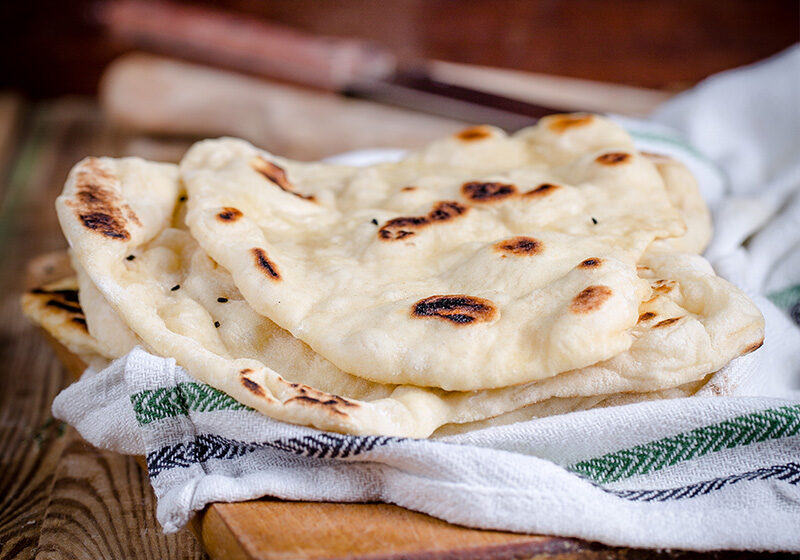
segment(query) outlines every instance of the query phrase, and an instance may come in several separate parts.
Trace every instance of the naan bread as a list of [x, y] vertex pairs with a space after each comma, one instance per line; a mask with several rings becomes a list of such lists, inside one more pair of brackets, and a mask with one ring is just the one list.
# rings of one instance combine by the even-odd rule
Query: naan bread
[[680, 162], [666, 155], [643, 153], [643, 155], [655, 165], [664, 182], [665, 188], [670, 201], [680, 214], [687, 227], [686, 233], [681, 236], [658, 240], [654, 241], [650, 248], [656, 250], [671, 250], [688, 253], [702, 253], [710, 241], [712, 234], [712, 225], [710, 212], [700, 193], [698, 183], [689, 169]]
[[[75, 167], [57, 204], [61, 224], [73, 249], [73, 257], [83, 270], [81, 279], [90, 279], [122, 320], [134, 331], [149, 351], [174, 358], [194, 376], [275, 418], [337, 431], [425, 437], [443, 423], [467, 421], [506, 411], [507, 403], [489, 401], [482, 407], [473, 407], [468, 394], [441, 395], [441, 391], [376, 384], [340, 371], [274, 324], [250, 310], [223, 269], [201, 252], [185, 230], [174, 228], [175, 202], [180, 194], [173, 167], [136, 160], [88, 159]], [[271, 366], [285, 366], [292, 378], [286, 379], [249, 355], [268, 360]], [[93, 310], [102, 309], [92, 297], [86, 302]]]
[[599, 407], [617, 406], [647, 401], [689, 397], [694, 394], [708, 381], [704, 379], [677, 387], [663, 390], [643, 393], [619, 393], [621, 394], [563, 398], [555, 397], [539, 402], [491, 418], [460, 424], [447, 424], [436, 430], [431, 437], [441, 437], [453, 435], [520, 422], [528, 421], [532, 419], [569, 413]]
[[[22, 302], [26, 315], [88, 364], [93, 363], [97, 369], [108, 363], [99, 354], [103, 345], [97, 337], [105, 338], [105, 344], [116, 346], [130, 336], [136, 336], [131, 332], [121, 332], [115, 329], [97, 329], [94, 336], [83, 327], [84, 323], [79, 320], [82, 315], [86, 318], [103, 319], [113, 324], [122, 323], [110, 307], [96, 291], [87, 276], [83, 272], [80, 292], [78, 292], [78, 278], [70, 277], [23, 294]], [[449, 423], [436, 430], [432, 436], [449, 435], [541, 417], [588, 409], [597, 406], [604, 406], [611, 398], [605, 395], [564, 398], [555, 397], [531, 404], [515, 411], [508, 412], [489, 418], [462, 423]], [[614, 404], [624, 404], [657, 398], [673, 398], [689, 395], [681, 387], [672, 390], [643, 394], [625, 394], [622, 401], [618, 396]], [[294, 353], [293, 358], [302, 357], [294, 364], [302, 371], [313, 373], [316, 369], [324, 374], [327, 367], [324, 360], [309, 362], [311, 351], [300, 342], [283, 341], [291, 346], [298, 345], [307, 349], [298, 356]], [[83, 314], [79, 309], [76, 296], [87, 303], [87, 309], [92, 310]], [[127, 352], [130, 348], [115, 356], [105, 356], [111, 360]], [[493, 397], [501, 399], [508, 395], [497, 394]], [[95, 292], [87, 298], [85, 292]], [[291, 338], [284, 330], [284, 336]], [[325, 376], [317, 378], [324, 381]], [[480, 415], [473, 412], [475, 418]], [[282, 337], [276, 333], [277, 339]]]
[[62, 344], [71, 352], [77, 355], [87, 364], [94, 365], [106, 363], [96, 340], [89, 333], [85, 316], [78, 297], [78, 283], [76, 277], [67, 277], [32, 290], [24, 294], [21, 299], [21, 305], [24, 314]]
[[[117, 347], [121, 354], [104, 357], [111, 359], [121, 356], [131, 349], [118, 345], [134, 335], [124, 325], [83, 273], [80, 292], [78, 290], [78, 278], [71, 277], [47, 285], [24, 294], [22, 299], [24, 312], [32, 321], [42, 327], [86, 363], [93, 363], [100, 368], [104, 362], [100, 355], [103, 344], [98, 338], [105, 338], [105, 344]], [[559, 414], [605, 405], [611, 397], [601, 395], [595, 396], [564, 398], [555, 397], [528, 405], [518, 410], [500, 414], [494, 417], [462, 423], [449, 423], [436, 430], [434, 436], [450, 435], [534, 418]], [[300, 371], [330, 373], [324, 360], [311, 358], [312, 351], [297, 341], [289, 343], [290, 335], [282, 330], [286, 345], [305, 348], [298, 353], [292, 353], [292, 358], [302, 358], [293, 363]], [[672, 398], [688, 395], [680, 388], [642, 395], [634, 394], [625, 395], [624, 403], [633, 402], [637, 399]], [[86, 329], [82, 317], [91, 325], [91, 318], [104, 321], [107, 329], [98, 328], [93, 337]], [[78, 304], [78, 297], [85, 302], [89, 312], [83, 313]], [[509, 395], [497, 394], [491, 397], [502, 399]], [[122, 332], [110, 326], [124, 326]], [[271, 338], [283, 338], [277, 332]], [[326, 380], [324, 375], [317, 380]], [[274, 346], [267, 350], [277, 350]], [[334, 379], [338, 375], [334, 369]], [[247, 318], [251, 315], [245, 311]], [[103, 323], [97, 321], [98, 327]], [[614, 404], [624, 404], [619, 401]]]
[[[464, 392], [374, 382], [345, 372], [249, 306], [226, 269], [203, 253], [184, 225], [185, 210], [175, 167], [132, 159], [117, 160], [88, 158], [75, 167], [57, 204], [60, 220], [72, 247], [88, 329], [97, 336], [96, 347], [111, 358], [139, 343], [153, 353], [173, 357], [193, 375], [267, 415], [283, 420], [342, 432], [425, 437], [444, 424], [479, 422], [527, 407], [526, 414], [546, 414], [591, 406], [620, 392], [649, 393], [698, 381], [737, 355], [755, 347], [763, 334], [760, 313], [734, 288], [716, 277], [702, 258], [682, 255], [645, 255], [645, 263], [635, 269], [637, 284], [646, 286], [646, 301], [636, 300], [636, 326], [629, 329], [630, 349], [592, 366], [521, 385]], [[556, 244], [571, 233], [552, 231], [546, 242]], [[621, 264], [635, 251], [630, 245], [619, 250]], [[579, 268], [595, 268], [592, 257], [583, 259]], [[353, 173], [352, 168], [336, 168], [342, 176]]]
[[[758, 314], [740, 293], [712, 274], [708, 265], [701, 257], [667, 255], [639, 271], [653, 284], [655, 296], [641, 306], [641, 322], [632, 332], [634, 342], [630, 349], [606, 362], [537, 382], [516, 386], [472, 392], [454, 392], [379, 384], [346, 374], [269, 320], [257, 314], [243, 301], [229, 274], [205, 255], [184, 229], [167, 228], [153, 241], [134, 252], [136, 266], [165, 291], [169, 288], [178, 310], [169, 314], [181, 317], [170, 328], [195, 339], [217, 354], [253, 359], [267, 365], [291, 382], [299, 382], [325, 392], [356, 401], [393, 398], [404, 394], [403, 403], [419, 417], [428, 416], [430, 424], [469, 422], [490, 417], [557, 397], [562, 404], [575, 397], [585, 404], [589, 398], [622, 392], [645, 392], [667, 388], [698, 379], [746, 350], [760, 334]], [[89, 326], [108, 345], [120, 334], [112, 326], [120, 323], [103, 299], [96, 300], [96, 290], [85, 273], [79, 272], [81, 300]], [[691, 291], [694, 295], [711, 301], [716, 292], [728, 297], [726, 301], [700, 314], [696, 302], [685, 300], [683, 283], [709, 284], [708, 292]], [[684, 350], [688, 336], [697, 339], [695, 353], [687, 354]], [[220, 324], [214, 331], [222, 343], [203, 335], [210, 332], [211, 319]], [[194, 316], [187, 311], [198, 304], [211, 315]], [[120, 346], [120, 356], [128, 351], [136, 342]]]
[[[255, 313], [240, 295], [227, 271], [205, 255], [185, 229], [178, 228], [183, 214], [176, 203], [181, 191], [173, 167], [136, 160], [89, 159], [76, 166], [57, 204], [62, 225], [73, 248], [73, 255], [86, 291], [87, 316], [109, 317], [103, 303], [107, 300], [124, 323], [132, 329], [148, 350], [160, 355], [175, 357], [191, 374], [252, 407], [278, 419], [346, 432], [425, 436], [444, 423], [476, 421], [555, 396], [583, 396], [641, 386], [648, 390], [646, 378], [629, 382], [621, 375], [594, 376], [594, 371], [574, 372], [525, 386], [467, 393], [456, 393], [374, 383], [343, 372], [269, 320]], [[125, 352], [133, 339], [129, 332], [127, 343], [118, 345], [118, 352]], [[658, 370], [651, 367], [637, 374], [644, 377]], [[93, 284], [104, 297], [97, 300]], [[86, 199], [95, 207], [85, 206]]]
[[84, 313], [84, 318], [88, 333], [92, 338], [99, 354], [112, 361], [126, 354], [138, 345], [143, 345], [142, 341], [136, 335], [122, 320], [108, 303], [81, 266], [75, 257], [71, 254], [71, 266], [75, 272], [78, 289], [77, 296]]
[[[196, 250], [196, 245], [186, 232], [170, 228], [180, 192], [176, 166], [150, 163], [134, 158], [117, 160], [88, 158], [74, 168], [56, 205], [62, 227], [73, 251], [73, 256], [102, 295], [128, 327], [156, 354], [172, 357], [199, 379], [276, 418], [326, 429], [359, 433], [395, 433], [404, 407], [395, 401], [384, 403], [387, 413], [377, 416], [372, 409], [304, 385], [286, 381], [275, 372], [255, 360], [230, 355], [225, 345], [227, 337], [259, 339], [263, 333], [248, 330], [246, 322], [237, 316], [223, 327], [221, 319], [235, 316], [237, 292], [225, 292], [226, 286], [220, 285], [209, 291], [201, 281], [215, 264]], [[200, 272], [192, 275], [191, 266], [200, 267]], [[233, 301], [218, 302], [223, 296]], [[356, 378], [356, 383], [369, 384]]]
[[[27, 316], [88, 363], [103, 360], [98, 355], [103, 352], [104, 357], [112, 360], [126, 353], [135, 345], [135, 335], [127, 329], [91, 283], [85, 273], [81, 273], [80, 292], [77, 278], [71, 277], [31, 291], [23, 296], [23, 307]], [[601, 394], [592, 396], [552, 397], [486, 419], [446, 424], [435, 431], [434, 436], [449, 435], [541, 417], [588, 409], [598, 406], [614, 406], [647, 400], [684, 397], [692, 395], [706, 382], [706, 378], [674, 388], [644, 393]], [[526, 398], [534, 398], [537, 394], [522, 387], [464, 395], [462, 400], [501, 402], [492, 408], [480, 407], [484, 411], [470, 410], [474, 418], [490, 410], [498, 411], [515, 406]], [[295, 348], [288, 358], [297, 369], [314, 376], [315, 369], [324, 375], [315, 378], [323, 382], [332, 372], [334, 380], [341, 375], [320, 359], [314, 359], [309, 349], [297, 341], [293, 343], [286, 339], [284, 343]], [[239, 302], [235, 302], [231, 307], [234, 317], [245, 315], [245, 331], [252, 326], [252, 314]], [[254, 345], [252, 353], [285, 356], [274, 344], [264, 348]], [[106, 329], [98, 328], [92, 336], [83, 326], [82, 315], [89, 324], [105, 325]], [[100, 338], [105, 338], [105, 345], [117, 346], [119, 354], [108, 354], [102, 351]], [[287, 337], [293, 340], [285, 331], [278, 329], [266, 340]], [[118, 346], [124, 340], [131, 340], [130, 347]], [[256, 330], [265, 326], [270, 329], [268, 321], [266, 325], [256, 325]], [[524, 398], [513, 399], [514, 392]], [[77, 299], [84, 303], [81, 310]], [[461, 419], [470, 417], [462, 412]], [[225, 274], [216, 267], [217, 274]], [[234, 288], [226, 293], [236, 293]], [[122, 332], [116, 329], [122, 324]], [[460, 419], [452, 416], [453, 421]]]
[[79, 355], [98, 354], [98, 349], [93, 340], [89, 337], [84, 313], [79, 303], [77, 278], [71, 277], [62, 279], [32, 290], [23, 295], [21, 301], [23, 313], [61, 342], [72, 352]]
[[686, 227], [669, 201], [660, 174], [647, 159], [638, 154], [624, 131], [606, 119], [585, 116], [543, 120], [535, 129], [510, 137], [495, 128], [479, 127], [440, 141], [398, 163], [358, 168], [291, 162], [256, 149], [244, 141], [227, 139], [200, 142], [190, 149], [180, 165], [189, 196], [187, 224], [203, 249], [230, 272], [249, 304], [344, 370], [375, 381], [462, 390], [493, 388], [543, 379], [605, 360], [629, 348], [640, 302], [648, 297], [648, 287], [636, 275], [635, 263], [653, 239], [684, 234]]

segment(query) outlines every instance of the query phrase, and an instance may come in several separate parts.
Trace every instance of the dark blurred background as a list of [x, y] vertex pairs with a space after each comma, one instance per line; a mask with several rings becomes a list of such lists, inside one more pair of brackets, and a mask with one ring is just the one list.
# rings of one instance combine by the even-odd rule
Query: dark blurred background
[[[756, 61], [800, 40], [800, 3], [796, 0], [631, 0], [621, 1], [599, 0], [488, 1], [470, 0], [270, 0], [205, 0], [195, 4], [262, 16], [312, 32], [371, 39], [382, 43], [404, 59], [423, 57], [518, 69], [676, 91], [686, 88], [714, 72]], [[14, 89], [34, 98], [96, 91], [99, 76], [109, 61], [130, 48], [111, 40], [97, 24], [97, 0], [3, 0], [0, 11], [0, 89]]]

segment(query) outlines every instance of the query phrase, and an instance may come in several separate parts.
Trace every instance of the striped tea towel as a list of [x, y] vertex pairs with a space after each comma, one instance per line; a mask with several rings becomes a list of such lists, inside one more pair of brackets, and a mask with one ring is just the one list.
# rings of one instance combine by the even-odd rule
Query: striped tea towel
[[[763, 349], [732, 362], [714, 378], [736, 389], [737, 397], [699, 396], [578, 412], [432, 440], [345, 436], [282, 423], [255, 412], [188, 375], [170, 359], [158, 358], [138, 348], [98, 374], [88, 373], [56, 398], [53, 415], [75, 426], [90, 443], [120, 452], [146, 455], [152, 483], [158, 498], [158, 517], [167, 532], [177, 531], [195, 512], [211, 502], [245, 500], [267, 495], [296, 500], [333, 501], [379, 501], [393, 503], [467, 526], [576, 537], [614, 545], [652, 548], [779, 550], [800, 550], [800, 393], [794, 390], [800, 378], [800, 331], [795, 323], [800, 295], [800, 121], [798, 114], [800, 49], [795, 48], [766, 63], [715, 77], [669, 103], [649, 122], [623, 120], [642, 148], [679, 157], [695, 171], [715, 216], [716, 234], [707, 254], [719, 273], [747, 290], [766, 317], [766, 335]], [[675, 130], [683, 132], [703, 153], [688, 145]], [[370, 153], [358, 157], [388, 157], [387, 153]]]
[[161, 359], [138, 348], [99, 374], [86, 377], [63, 392], [54, 402], [55, 415], [74, 425], [89, 442], [122, 452], [146, 455], [151, 481], [158, 497], [158, 518], [168, 533], [186, 524], [192, 513], [215, 501], [240, 501], [267, 495], [296, 500], [333, 501], [380, 501], [399, 505], [467, 526], [585, 538], [613, 545], [694, 549], [800, 550], [800, 400], [757, 397], [705, 397], [651, 402], [568, 414], [433, 440], [339, 435], [277, 422], [249, 409], [224, 394], [192, 378], [171, 359]]

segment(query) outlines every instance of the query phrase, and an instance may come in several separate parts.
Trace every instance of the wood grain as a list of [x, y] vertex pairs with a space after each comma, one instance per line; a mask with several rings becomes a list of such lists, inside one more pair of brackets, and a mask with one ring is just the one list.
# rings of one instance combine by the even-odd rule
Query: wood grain
[[[19, 129], [22, 123], [24, 108], [24, 103], [22, 99], [19, 95], [11, 93], [0, 93], [0, 171], [7, 169], [12, 158], [15, 152], [15, 142], [19, 133]], [[7, 183], [0, 178], [0, 201], [3, 201], [3, 191]]]
[[423, 560], [446, 557], [461, 560], [484, 558], [526, 558], [537, 556], [549, 559], [578, 558], [585, 560], [612, 558], [607, 547], [576, 540], [470, 529], [449, 524], [437, 519], [387, 504], [357, 504], [262, 501], [233, 504], [215, 504], [205, 513], [200, 521], [202, 539], [211, 558], [244, 558], [251, 560], [294, 558], [313, 560], [327, 558], [369, 558], [373, 560], [396, 558]]
[[194, 558], [203, 556], [201, 547], [186, 531], [177, 536], [164, 534], [155, 518], [156, 500], [146, 475], [133, 457], [125, 456], [95, 448], [83, 441], [73, 429], [68, 428], [64, 438], [67, 444], [56, 469], [38, 544], [37, 559], [86, 558]]
[[22, 315], [17, 299], [25, 283], [25, 265], [33, 255], [65, 247], [52, 205], [70, 167], [87, 153], [119, 154], [129, 141], [105, 125], [95, 104], [85, 101], [66, 101], [32, 107], [23, 132], [11, 142], [17, 152], [12, 166], [1, 170], [5, 188], [0, 191], [0, 404], [0, 559], [62, 558], [113, 559], [200, 559], [206, 556], [188, 530], [165, 537], [155, 519], [155, 500], [146, 475], [133, 459], [94, 449], [50, 415], [51, 400], [70, 380], [46, 341]]

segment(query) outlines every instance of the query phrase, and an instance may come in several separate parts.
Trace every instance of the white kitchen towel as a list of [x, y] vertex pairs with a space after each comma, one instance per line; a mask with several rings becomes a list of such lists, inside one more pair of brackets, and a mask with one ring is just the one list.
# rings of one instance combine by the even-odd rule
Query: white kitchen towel
[[[711, 381], [737, 397], [713, 397], [709, 389], [692, 398], [650, 402], [573, 413], [430, 440], [339, 435], [277, 422], [253, 411], [190, 376], [172, 361], [136, 349], [100, 373], [85, 377], [59, 395], [53, 405], [54, 415], [73, 425], [90, 443], [121, 452], [145, 455], [158, 500], [158, 517], [167, 532], [176, 531], [209, 502], [245, 500], [267, 495], [296, 500], [389, 502], [467, 526], [576, 537], [619, 546], [694, 549], [800, 550], [800, 395], [794, 390], [800, 377], [800, 331], [790, 318], [800, 296], [800, 252], [798, 226], [800, 191], [796, 101], [800, 95], [796, 77], [800, 52], [797, 47], [766, 63], [714, 77], [660, 109], [653, 122], [622, 120], [642, 148], [679, 157], [692, 167], [714, 212], [717, 232], [708, 255], [719, 272], [748, 291], [766, 316], [766, 342], [759, 351], [734, 361]], [[783, 92], [760, 99], [765, 82]], [[777, 119], [773, 126], [760, 126], [765, 118]], [[683, 132], [702, 152], [685, 141], [676, 130]]]
[[[584, 411], [431, 440], [333, 434], [274, 421], [190, 377], [171, 360], [157, 358], [138, 348], [105, 370], [66, 389], [54, 402], [54, 414], [75, 426], [89, 442], [123, 452], [146, 455], [152, 484], [158, 497], [158, 518], [167, 532], [176, 531], [209, 502], [247, 500], [267, 495], [296, 500], [333, 501], [381, 501], [396, 504], [466, 526], [577, 537], [613, 545], [691, 549], [800, 550], [800, 400], [757, 397], [696, 397]], [[130, 397], [122, 404], [111, 393], [124, 386]]]

